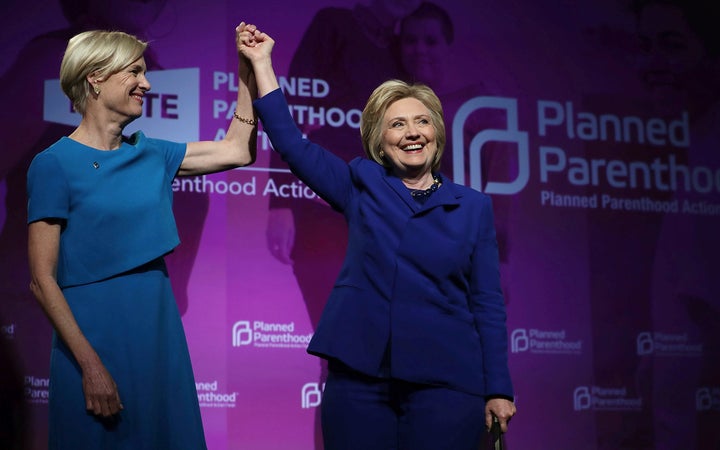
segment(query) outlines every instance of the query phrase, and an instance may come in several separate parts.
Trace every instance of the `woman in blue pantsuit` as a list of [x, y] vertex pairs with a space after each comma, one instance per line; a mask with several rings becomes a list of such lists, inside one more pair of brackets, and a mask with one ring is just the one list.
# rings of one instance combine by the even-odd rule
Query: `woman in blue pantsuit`
[[274, 41], [266, 34], [247, 26], [241, 33], [240, 51], [250, 60], [260, 96], [253, 104], [273, 145], [295, 174], [346, 218], [348, 224], [349, 242], [344, 263], [307, 351], [330, 361], [322, 408], [323, 434], [326, 450], [370, 449], [447, 450], [477, 449], [484, 430], [496, 416], [504, 432], [515, 410], [507, 359], [507, 335], [504, 302], [500, 286], [497, 249], [490, 198], [480, 192], [452, 183], [438, 172], [445, 136], [441, 104], [430, 88], [391, 80], [380, 85], [370, 96], [361, 118], [361, 135], [367, 158], [357, 158], [348, 163], [304, 138], [293, 121], [272, 68], [271, 53]]

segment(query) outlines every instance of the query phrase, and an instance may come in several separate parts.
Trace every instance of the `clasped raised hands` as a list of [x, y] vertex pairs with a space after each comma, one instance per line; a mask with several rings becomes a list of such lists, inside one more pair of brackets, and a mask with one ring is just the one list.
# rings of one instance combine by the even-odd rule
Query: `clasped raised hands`
[[269, 57], [275, 42], [270, 36], [262, 32], [253, 24], [248, 24], [241, 22], [236, 28], [236, 34], [237, 50], [251, 62], [255, 62], [263, 58]]
[[252, 67], [252, 70], [257, 86], [259, 98], [278, 88], [278, 82], [272, 66], [271, 55], [275, 41], [265, 33], [260, 31], [255, 25], [241, 22], [236, 29], [236, 33], [237, 49], [242, 58], [246, 59]]

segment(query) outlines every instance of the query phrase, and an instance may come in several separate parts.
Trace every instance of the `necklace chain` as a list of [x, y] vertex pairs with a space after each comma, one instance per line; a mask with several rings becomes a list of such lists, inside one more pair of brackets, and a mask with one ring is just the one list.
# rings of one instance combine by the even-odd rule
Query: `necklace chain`
[[411, 190], [410, 194], [414, 197], [428, 197], [439, 188], [442, 183], [438, 177], [439, 176], [433, 176], [433, 183], [429, 188], [425, 189]]

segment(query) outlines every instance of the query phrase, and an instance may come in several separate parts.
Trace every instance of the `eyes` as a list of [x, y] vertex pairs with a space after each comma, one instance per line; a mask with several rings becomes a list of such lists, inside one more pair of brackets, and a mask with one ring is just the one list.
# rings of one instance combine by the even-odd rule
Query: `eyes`
[[128, 66], [126, 70], [126, 72], [136, 77], [137, 77], [146, 73], [146, 69], [144, 65], [137, 64], [133, 64], [129, 66]]
[[[397, 129], [401, 130], [406, 128], [408, 121], [401, 119], [397, 119], [390, 122], [390, 129]], [[419, 117], [414, 120], [415, 127], [421, 128], [425, 127], [431, 124], [430, 118], [424, 117]]]

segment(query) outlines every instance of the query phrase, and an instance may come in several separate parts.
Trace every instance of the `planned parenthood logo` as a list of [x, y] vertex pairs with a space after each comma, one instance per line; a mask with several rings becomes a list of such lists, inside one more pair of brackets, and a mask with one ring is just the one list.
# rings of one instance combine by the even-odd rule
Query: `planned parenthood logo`
[[687, 334], [674, 334], [658, 332], [640, 332], [636, 339], [636, 349], [639, 356], [653, 355], [674, 357], [678, 356], [697, 357], [702, 356], [703, 352], [703, 345], [700, 343], [691, 343]]
[[642, 409], [642, 399], [638, 397], [634, 398], [628, 397], [627, 390], [625, 387], [617, 388], [610, 388], [594, 386], [580, 386], [575, 388], [573, 395], [573, 410], [578, 411], [592, 410], [595, 411], [638, 411]]
[[[467, 145], [469, 149], [468, 161], [469, 167], [469, 186], [477, 190], [482, 190], [481, 186], [485, 185], [484, 191], [488, 193], [509, 195], [518, 193], [525, 187], [530, 177], [529, 150], [528, 133], [519, 129], [517, 99], [498, 97], [476, 97], [465, 102], [458, 111], [452, 124], [453, 156], [453, 172], [455, 176], [454, 181], [460, 184], [466, 184], [465, 175], [465, 159], [464, 148], [466, 148], [464, 127], [469, 116], [476, 110], [489, 109], [500, 111], [506, 118], [506, 129], [486, 129], [478, 133]], [[503, 142], [515, 147], [517, 154], [516, 160], [518, 170], [516, 179], [508, 182], [489, 181], [485, 184], [481, 177], [482, 169], [481, 165], [483, 146], [489, 142]]]
[[324, 383], [314, 382], [310, 382], [303, 385], [301, 391], [301, 407], [304, 409], [314, 408], [319, 406], [322, 401], [322, 395], [325, 387]]
[[[643, 117], [616, 114], [611, 110], [592, 111], [568, 101], [540, 100], [523, 114], [517, 98], [486, 96], [479, 96], [467, 100], [459, 109], [452, 122], [453, 162], [454, 181], [491, 194], [515, 195], [532, 183], [542, 187], [538, 199], [542, 206], [602, 209], [645, 212], [696, 214], [717, 214], [720, 208], [705, 201], [658, 201], [647, 195], [648, 190], [656, 192], [681, 191], [708, 194], [720, 188], [720, 178], [716, 167], [682, 164], [682, 157], [690, 143], [690, 117], [687, 110], [672, 118]], [[650, 145], [662, 150], [653, 158], [630, 152], [623, 157], [608, 161], [604, 158], [588, 158], [578, 141], [590, 142]], [[514, 177], [508, 180], [483, 177], [483, 154], [488, 143], [500, 143], [498, 148], [516, 169]], [[471, 136], [466, 135], [466, 124], [476, 111], [489, 111], [505, 121], [494, 128], [486, 128]], [[554, 188], [562, 184], [568, 187], [557, 192]], [[642, 173], [658, 175], [643, 178]]]
[[707, 412], [711, 411], [716, 412], [720, 412], [720, 386], [715, 386], [713, 387], [702, 387], [697, 390], [695, 399], [697, 412]]
[[47, 404], [49, 400], [49, 378], [37, 377], [33, 375], [26, 375], [24, 378], [24, 395], [26, 403], [35, 404]]
[[232, 330], [232, 347], [238, 347], [249, 346], [267, 348], [296, 348], [305, 349], [309, 343], [313, 333], [297, 333], [294, 322], [284, 323], [271, 323], [257, 320], [253, 321], [241, 320], [234, 323]]
[[195, 384], [200, 407], [207, 408], [236, 408], [238, 392], [223, 392], [219, 389], [217, 379], [210, 382], [196, 382]]
[[571, 340], [567, 338], [566, 330], [549, 331], [545, 330], [519, 328], [512, 331], [511, 336], [511, 349], [512, 353], [521, 353], [525, 352], [541, 354], [582, 354], [582, 340]]
[[252, 342], [252, 334], [251, 325], [249, 321], [237, 321], [234, 325], [232, 331], [232, 346], [235, 347], [250, 345]]

